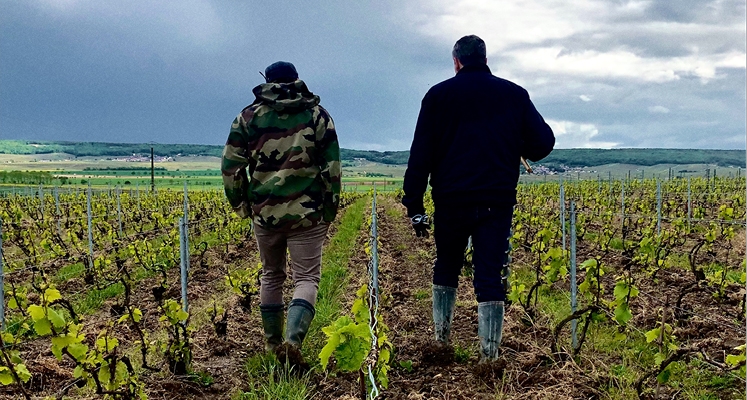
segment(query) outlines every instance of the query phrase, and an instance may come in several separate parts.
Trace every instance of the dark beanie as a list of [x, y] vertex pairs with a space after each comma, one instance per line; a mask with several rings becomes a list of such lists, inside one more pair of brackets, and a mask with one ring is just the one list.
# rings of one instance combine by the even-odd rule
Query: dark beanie
[[274, 63], [267, 67], [265, 71], [265, 75], [267, 82], [292, 82], [298, 79], [298, 74], [295, 67], [292, 63], [281, 61], [279, 61]]

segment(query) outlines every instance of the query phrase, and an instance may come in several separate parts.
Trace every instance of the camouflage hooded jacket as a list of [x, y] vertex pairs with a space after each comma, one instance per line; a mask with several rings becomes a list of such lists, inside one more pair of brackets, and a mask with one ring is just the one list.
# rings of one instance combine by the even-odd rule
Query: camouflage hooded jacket
[[244, 109], [233, 121], [222, 159], [222, 172], [226, 195], [234, 210], [244, 218], [253, 216], [255, 223], [267, 229], [291, 229], [314, 226], [321, 222], [331, 222], [335, 218], [339, 203], [341, 170], [339, 146], [332, 119], [326, 110], [319, 105], [319, 97], [310, 92], [303, 81], [297, 80], [291, 83], [268, 83], [259, 85], [252, 90], [257, 99]]

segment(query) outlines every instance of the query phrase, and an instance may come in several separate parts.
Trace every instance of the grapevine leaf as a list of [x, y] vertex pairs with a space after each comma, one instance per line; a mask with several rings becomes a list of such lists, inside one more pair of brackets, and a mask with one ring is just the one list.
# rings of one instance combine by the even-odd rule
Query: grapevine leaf
[[587, 293], [590, 289], [591, 285], [588, 278], [585, 281], [580, 284], [578, 288], [579, 292], [583, 293]]
[[582, 268], [583, 268], [588, 271], [589, 270], [592, 268], [595, 268], [597, 265], [597, 260], [592, 258], [585, 261], [579, 266]]
[[46, 317], [46, 316], [44, 308], [38, 305], [30, 305], [27, 310], [28, 313], [34, 321], [47, 318]]
[[369, 314], [368, 309], [363, 299], [359, 298], [355, 300], [351, 309], [355, 317], [356, 322], [360, 324], [368, 324], [369, 320]]
[[1, 335], [3, 343], [7, 344], [10, 343], [14, 342], [15, 338], [14, 337], [11, 333], [6, 332], [2, 332]]
[[354, 338], [338, 346], [337, 353], [338, 368], [347, 372], [353, 372], [359, 370], [368, 352], [368, 346], [366, 346], [365, 342], [359, 338]]
[[322, 328], [322, 331], [329, 336], [336, 333], [341, 329], [346, 326], [353, 324], [353, 320], [347, 316], [341, 316], [330, 325], [326, 327]]
[[629, 285], [624, 281], [619, 281], [615, 286], [614, 291], [614, 295], [617, 300], [621, 300], [625, 298], [626, 297], [628, 293]]
[[16, 350], [12, 350], [10, 351], [9, 351], [11, 359], [11, 362], [14, 364], [19, 364], [23, 363], [22, 359], [20, 357], [20, 352]]
[[124, 363], [120, 361], [119, 363], [118, 361], [115, 370], [115, 377], [117, 381], [126, 381], [127, 377], [128, 377], [128, 373], [126, 365]]
[[389, 382], [387, 374], [389, 369], [390, 368], [388, 364], [382, 364], [377, 372], [377, 379], [380, 383], [380, 384], [384, 389], [388, 388], [388, 384]]
[[657, 353], [655, 356], [655, 363], [657, 366], [662, 364], [661, 363], [665, 360], [666, 357], [665, 354], [661, 353]]
[[32, 375], [27, 368], [25, 364], [15, 364], [14, 369], [19, 378], [25, 383], [29, 381], [32, 376]]
[[0, 366], [0, 384], [4, 385], [5, 386], [9, 385], [13, 383], [13, 377], [11, 373], [9, 368], [4, 366]]
[[360, 324], [350, 324], [338, 330], [340, 334], [349, 334], [354, 337], [365, 339], [370, 341], [371, 337], [370, 329], [368, 325]]
[[98, 374], [98, 378], [100, 382], [105, 383], [109, 383], [111, 376], [108, 364], [107, 362], [103, 362], [99, 370]]
[[82, 343], [75, 343], [68, 346], [68, 350], [71, 355], [79, 362], [83, 361], [88, 351], [88, 346]]
[[362, 298], [365, 296], [368, 289], [368, 288], [367, 284], [365, 284], [361, 286], [356, 293], [356, 297], [358, 298]]
[[633, 316], [631, 312], [627, 303], [623, 303], [616, 307], [615, 312], [615, 318], [618, 323], [622, 325], [626, 325], [632, 318]]
[[108, 339], [102, 336], [97, 339], [96, 344], [96, 348], [100, 351], [106, 353], [111, 352], [118, 344], [118, 339], [110, 337]]
[[51, 350], [52, 352], [58, 360], [62, 360], [62, 350], [70, 345], [75, 342], [75, 337], [67, 335], [63, 335], [61, 336], [51, 337]]
[[34, 323], [34, 329], [39, 336], [44, 336], [48, 335], [52, 333], [50, 320], [46, 318], [41, 318], [43, 319], [36, 320]]
[[53, 288], [50, 288], [46, 289], [44, 294], [46, 301], [48, 304], [58, 300], [62, 299], [62, 296], [59, 290]]
[[646, 336], [647, 343], [650, 343], [657, 340], [660, 335], [660, 328], [656, 328], [646, 332], [645, 336]]
[[141, 321], [142, 317], [142, 312], [140, 309], [136, 308], [132, 310], [132, 313], [134, 318], [133, 319], [135, 323], [139, 323]]
[[389, 349], [385, 348], [382, 348], [379, 354], [379, 362], [383, 364], [388, 364], [389, 362], [391, 353]]
[[740, 364], [741, 362], [745, 361], [745, 354], [740, 354], [742, 355], [727, 355], [725, 359], [726, 364], [730, 365], [731, 366], [736, 366]]
[[54, 310], [50, 308], [48, 308], [48, 318], [52, 324], [55, 328], [62, 329], [65, 325], [65, 321], [63, 317], [58, 313]]

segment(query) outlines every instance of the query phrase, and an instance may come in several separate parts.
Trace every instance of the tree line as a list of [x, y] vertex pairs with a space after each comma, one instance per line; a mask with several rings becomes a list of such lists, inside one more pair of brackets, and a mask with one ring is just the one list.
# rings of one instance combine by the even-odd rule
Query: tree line
[[[609, 164], [628, 164], [646, 166], [661, 164], [711, 164], [723, 167], [745, 167], [745, 150], [666, 149], [625, 148], [623, 149], [556, 149], [546, 158], [539, 163], [557, 170], [566, 167], [585, 167]], [[157, 156], [208, 156], [221, 157], [223, 146], [216, 145], [107, 143], [91, 142], [57, 142], [6, 140], [0, 140], [0, 154], [36, 154], [65, 153], [78, 157], [125, 157], [134, 154], [149, 155], [152, 146]], [[409, 158], [409, 151], [378, 151], [341, 149], [341, 160], [346, 161], [362, 160], [392, 165], [406, 164]]]

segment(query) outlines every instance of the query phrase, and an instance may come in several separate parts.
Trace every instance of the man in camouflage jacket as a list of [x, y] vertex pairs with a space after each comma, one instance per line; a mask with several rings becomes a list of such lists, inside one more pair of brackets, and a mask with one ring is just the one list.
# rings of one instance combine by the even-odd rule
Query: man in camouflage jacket
[[[333, 121], [327, 111], [319, 105], [319, 97], [310, 92], [291, 63], [277, 62], [266, 68], [265, 75], [267, 82], [252, 89], [257, 99], [244, 109], [233, 121], [222, 159], [222, 171], [226, 195], [237, 214], [245, 218], [252, 217], [263, 268], [260, 287], [261, 310], [267, 350], [291, 351], [296, 357], [314, 315], [320, 274], [322, 245], [330, 222], [334, 220], [339, 204], [341, 168], [338, 142]], [[283, 325], [284, 309], [282, 288], [286, 277], [286, 256], [290, 253], [294, 286], [293, 300], [289, 303], [283, 347]]]

